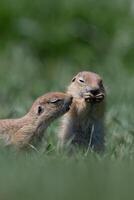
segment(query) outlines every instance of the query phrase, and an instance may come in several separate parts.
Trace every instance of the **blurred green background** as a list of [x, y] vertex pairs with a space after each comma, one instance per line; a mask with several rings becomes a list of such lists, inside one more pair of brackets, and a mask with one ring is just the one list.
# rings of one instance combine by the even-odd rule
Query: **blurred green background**
[[76, 154], [70, 157], [64, 152], [59, 154], [56, 148], [56, 135], [58, 132], [58, 121], [52, 124], [47, 131], [47, 136], [38, 152], [22, 154], [14, 152], [7, 152], [1, 148], [0, 155], [0, 199], [4, 200], [9, 199], [52, 199], [56, 200], [71, 199], [113, 199], [134, 199], [133, 187], [134, 181], [133, 175], [134, 163], [134, 127], [133, 123], [134, 115], [133, 109], [134, 105], [134, 94], [133, 90], [134, 82], [134, 0], [58, 0], [0, 0], [0, 118], [18, 117], [24, 115], [37, 97], [49, 91], [64, 91], [75, 73], [84, 70], [89, 70], [97, 72], [103, 77], [107, 92], [106, 133], [106, 149], [104, 155], [99, 155], [90, 151], [85, 157], [85, 152], [78, 151]]

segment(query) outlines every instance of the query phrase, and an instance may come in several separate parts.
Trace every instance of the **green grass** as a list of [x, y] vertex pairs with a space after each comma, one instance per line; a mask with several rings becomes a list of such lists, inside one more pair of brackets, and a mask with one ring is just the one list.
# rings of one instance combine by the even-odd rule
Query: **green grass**
[[134, 116], [133, 111], [133, 101], [134, 97], [133, 90], [133, 75], [120, 64], [119, 66], [113, 66], [109, 58], [109, 65], [107, 65], [107, 57], [105, 63], [101, 66], [97, 67], [85, 66], [77, 67], [73, 61], [69, 63], [57, 60], [54, 63], [50, 61], [46, 64], [42, 63], [28, 52], [27, 53], [22, 47], [18, 47], [11, 50], [4, 51], [0, 58], [1, 71], [0, 76], [0, 118], [11, 117], [19, 117], [26, 113], [35, 98], [46, 92], [56, 90], [63, 92], [74, 74], [80, 70], [92, 70], [102, 75], [104, 79], [107, 90], [106, 135], [106, 149], [103, 155], [99, 155], [90, 151], [86, 156], [84, 152], [78, 150], [73, 156], [67, 156], [65, 152], [59, 153], [56, 148], [57, 144], [56, 137], [58, 130], [59, 121], [54, 122], [49, 128], [41, 146], [38, 152], [34, 151], [30, 153], [18, 153], [13, 151], [9, 151], [1, 149], [0, 154], [0, 198], [3, 199], [86, 199], [133, 199], [134, 195], [133, 188], [134, 180], [133, 176], [134, 154], [134, 137], [133, 120]]
[[33, 156], [24, 157], [20, 157], [15, 158], [12, 156], [6, 160], [4, 156], [0, 158], [1, 164], [1, 188], [0, 193], [2, 199], [64, 199], [109, 199], [133, 199], [134, 195], [133, 190], [133, 162], [112, 162], [108, 160], [99, 161], [94, 157], [90, 156], [86, 158], [79, 157], [79, 159], [73, 158], [50, 157], [43, 155], [35, 155]]
[[72, 78], [77, 72], [84, 70], [89, 70], [97, 72], [103, 77], [107, 92], [106, 131], [106, 148], [104, 154], [99, 154], [89, 151], [87, 155], [82, 151], [78, 149], [74, 155], [69, 156], [64, 152], [57, 152], [57, 137], [59, 120], [55, 121], [48, 129], [41, 146], [37, 151], [19, 153], [13, 150], [0, 149], [0, 199], [3, 200], [11, 199], [15, 200], [22, 199], [28, 200], [41, 199], [51, 199], [64, 200], [69, 199], [86, 200], [100, 199], [119, 200], [134, 199], [133, 187], [134, 183], [133, 173], [134, 169], [134, 127], [133, 123], [134, 115], [133, 109], [134, 105], [134, 94], [133, 90], [134, 82], [134, 60], [133, 51], [134, 47], [133, 36], [134, 29], [133, 22], [134, 18], [133, 11], [134, 6], [133, 1], [119, 0], [110, 1], [106, 0], [94, 1], [96, 0], [57, 0], [53, 1], [47, 0], [30, 1], [22, 0], [1, 0], [0, 5], [0, 114], [0, 118], [10, 118], [19, 117], [25, 114], [30, 107], [33, 101], [39, 96], [50, 91], [64, 91]]

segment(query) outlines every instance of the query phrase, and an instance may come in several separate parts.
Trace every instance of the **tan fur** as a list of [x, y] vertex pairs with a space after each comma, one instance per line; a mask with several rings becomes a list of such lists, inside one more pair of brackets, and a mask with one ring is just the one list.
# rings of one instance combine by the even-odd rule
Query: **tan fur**
[[[67, 93], [72, 95], [73, 97], [73, 103], [72, 103], [70, 111], [63, 116], [61, 123], [61, 127], [59, 133], [59, 144], [63, 147], [65, 143], [66, 143], [70, 140], [72, 144], [83, 145], [81, 146], [88, 147], [90, 144], [90, 147], [98, 151], [102, 150], [104, 147], [104, 123], [105, 105], [105, 101], [104, 99], [105, 95], [105, 91], [103, 86], [101, 77], [94, 73], [85, 71], [77, 74], [73, 79], [71, 83], [68, 88]], [[90, 90], [98, 90], [98, 94], [96, 96], [91, 94]]]
[[38, 98], [33, 104], [30, 110], [24, 117], [17, 119], [10, 119], [0, 120], [0, 140], [2, 140], [3, 141], [5, 145], [12, 145], [16, 146], [20, 148], [25, 147], [29, 144], [36, 143], [41, 140], [42, 137], [44, 132], [48, 126], [49, 126], [52, 121], [64, 114], [68, 111], [70, 106], [72, 102], [72, 98], [70, 95], [62, 93], [56, 92], [52, 92], [54, 93], [50, 93], [43, 95], [44, 96]]

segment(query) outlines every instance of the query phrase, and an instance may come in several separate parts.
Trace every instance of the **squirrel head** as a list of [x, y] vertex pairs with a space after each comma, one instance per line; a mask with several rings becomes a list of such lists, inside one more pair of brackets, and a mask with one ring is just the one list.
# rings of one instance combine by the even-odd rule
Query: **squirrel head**
[[80, 98], [85, 98], [86, 102], [90, 102], [94, 103], [96, 102], [100, 102], [104, 99], [105, 95], [105, 91], [102, 78], [97, 74], [92, 72], [86, 71], [82, 71], [84, 72], [79, 72], [72, 80], [71, 84], [70, 85], [68, 88], [68, 93], [72, 95], [73, 97]]
[[29, 113], [33, 115], [31, 116], [35, 116], [35, 117], [39, 122], [45, 122], [50, 121], [50, 122], [64, 114], [69, 110], [72, 102], [72, 96], [70, 95], [59, 92], [50, 92], [52, 93], [48, 93], [38, 98], [34, 103], [31, 108]]

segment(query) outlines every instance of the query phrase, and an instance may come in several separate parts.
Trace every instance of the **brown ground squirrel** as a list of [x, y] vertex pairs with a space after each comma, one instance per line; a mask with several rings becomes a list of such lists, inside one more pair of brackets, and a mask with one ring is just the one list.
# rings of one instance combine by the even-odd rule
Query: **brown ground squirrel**
[[89, 147], [89, 146], [93, 149], [99, 151], [103, 149], [104, 149], [104, 124], [105, 102], [105, 90], [103, 84], [102, 78], [97, 74], [92, 72], [84, 71], [79, 73], [73, 78], [71, 83], [68, 88], [67, 93], [73, 96], [73, 103], [72, 103], [70, 111], [66, 114], [64, 116], [61, 122], [61, 127], [59, 133], [59, 145], [63, 147], [65, 143], [69, 141], [73, 144], [81, 145], [84, 147]]
[[48, 126], [49, 126], [52, 121], [64, 114], [68, 111], [72, 102], [72, 96], [70, 95], [58, 92], [51, 92], [53, 93], [48, 93], [38, 98], [33, 104], [30, 110], [24, 117], [17, 119], [8, 119], [0, 120], [0, 140], [5, 143], [3, 144], [6, 146], [12, 145], [19, 148], [27, 147], [29, 145], [41, 140], [42, 137], [44, 132]]

